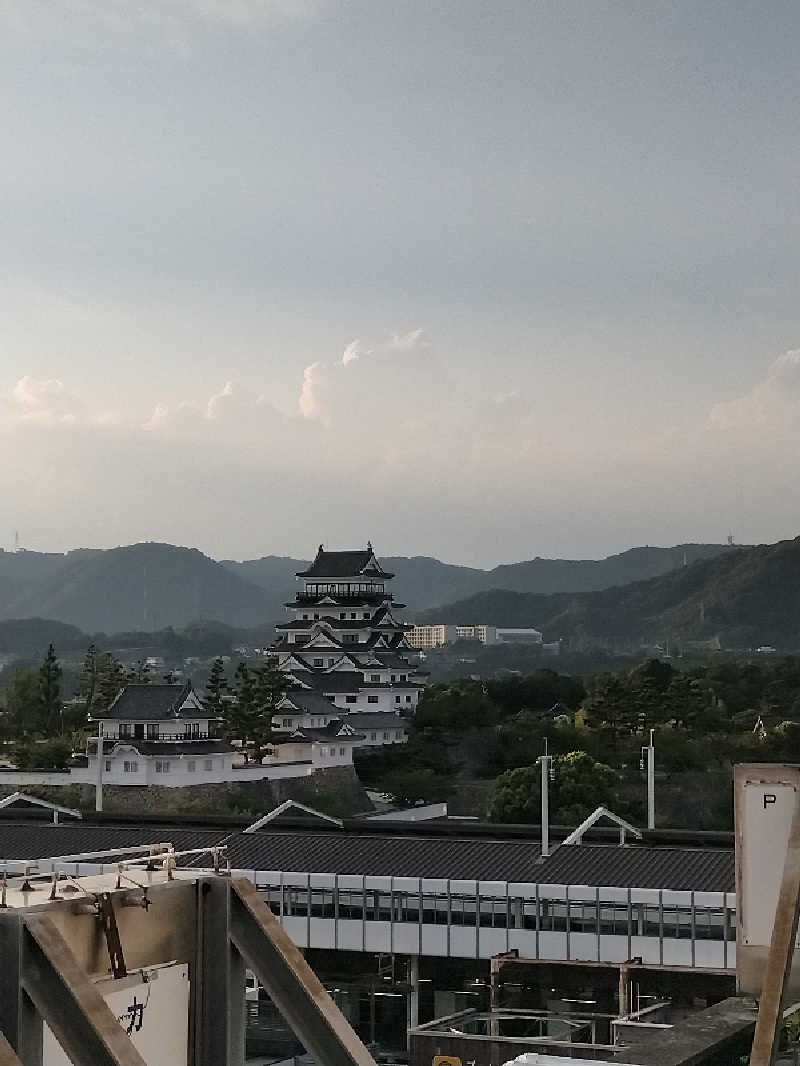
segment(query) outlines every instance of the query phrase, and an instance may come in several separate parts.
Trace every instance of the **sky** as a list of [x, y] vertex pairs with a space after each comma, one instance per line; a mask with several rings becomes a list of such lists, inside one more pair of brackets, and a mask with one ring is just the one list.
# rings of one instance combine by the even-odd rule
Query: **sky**
[[800, 7], [795, 0], [674, 0], [351, 0], [0, 0], [0, 546], [54, 551], [155, 540], [195, 546], [217, 558], [312, 554], [317, 544], [349, 548], [371, 540], [380, 554], [429, 555], [482, 567], [537, 556], [598, 557], [639, 544], [772, 541], [800, 534], [800, 64]]

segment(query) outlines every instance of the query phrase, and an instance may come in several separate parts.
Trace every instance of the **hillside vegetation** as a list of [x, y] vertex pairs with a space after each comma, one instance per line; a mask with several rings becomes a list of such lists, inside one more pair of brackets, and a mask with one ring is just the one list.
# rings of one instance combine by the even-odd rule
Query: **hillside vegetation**
[[[47, 618], [75, 625], [86, 631], [153, 630], [168, 626], [181, 627], [196, 620], [215, 619], [239, 628], [280, 620], [283, 603], [294, 596], [296, 572], [305, 568], [308, 561], [288, 557], [266, 556], [255, 560], [217, 562], [197, 550], [165, 544], [145, 543], [107, 550], [81, 549], [62, 555], [31, 552], [0, 553], [0, 618]], [[575, 594], [660, 575], [693, 560], [729, 552], [723, 545], [682, 545], [671, 548], [637, 548], [600, 560], [549, 560], [540, 558], [484, 570], [448, 564], [429, 557], [383, 557], [384, 566], [397, 575], [393, 587], [399, 601], [418, 611], [498, 588], [533, 594]]]
[[800, 646], [800, 538], [771, 545], [733, 549], [645, 581], [589, 593], [544, 596], [496, 589], [422, 614], [418, 621], [461, 623], [479, 621], [497, 625], [534, 626], [542, 630], [546, 640], [566, 639], [575, 644], [594, 642], [611, 646], [641, 642], [718, 640], [729, 648], [763, 645], [794, 649]]

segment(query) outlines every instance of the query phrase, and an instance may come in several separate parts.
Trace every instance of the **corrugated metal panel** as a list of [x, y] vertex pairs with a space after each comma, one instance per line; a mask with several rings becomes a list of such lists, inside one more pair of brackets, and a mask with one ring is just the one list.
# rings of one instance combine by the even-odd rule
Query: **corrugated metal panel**
[[85, 825], [54, 825], [27, 823], [23, 824], [0, 824], [0, 860], [33, 859], [138, 846], [159, 843], [172, 843], [177, 850], [188, 850], [220, 844], [230, 835], [230, 830], [176, 828], [160, 825], [136, 827], [93, 826]]
[[544, 883], [696, 891], [729, 892], [734, 890], [734, 855], [732, 850], [711, 849], [630, 847], [583, 845], [566, 845], [558, 848], [538, 869], [537, 880]]
[[326, 833], [288, 833], [261, 831], [232, 838], [229, 842], [232, 863], [236, 866], [265, 869], [385, 876], [487, 880], [507, 879], [525, 881], [535, 879], [539, 854], [538, 845], [517, 841], [468, 840], [463, 839]]

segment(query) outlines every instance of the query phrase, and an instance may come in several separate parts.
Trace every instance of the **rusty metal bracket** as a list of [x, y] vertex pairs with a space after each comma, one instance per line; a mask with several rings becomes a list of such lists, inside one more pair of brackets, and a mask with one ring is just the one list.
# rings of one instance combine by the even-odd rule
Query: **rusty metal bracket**
[[110, 963], [112, 978], [117, 979], [128, 976], [111, 894], [106, 892], [98, 895], [98, 915], [106, 940]]

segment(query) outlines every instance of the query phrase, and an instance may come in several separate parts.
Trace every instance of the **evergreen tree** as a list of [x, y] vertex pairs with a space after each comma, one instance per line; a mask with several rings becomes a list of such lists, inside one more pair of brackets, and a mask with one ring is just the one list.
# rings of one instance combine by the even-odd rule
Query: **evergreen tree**
[[125, 672], [122, 664], [111, 652], [106, 652], [98, 657], [97, 674], [97, 681], [94, 700], [93, 712], [98, 713], [107, 710], [125, 684]]
[[263, 749], [272, 739], [272, 718], [277, 713], [278, 705], [287, 693], [289, 686], [289, 678], [279, 667], [276, 657], [269, 657], [265, 665], [253, 671], [253, 699], [254, 707], [253, 724], [251, 728], [251, 740], [253, 744], [255, 760], [260, 763], [263, 756]]
[[40, 727], [43, 732], [49, 735], [62, 732], [62, 703], [60, 693], [60, 681], [62, 670], [52, 642], [48, 647], [44, 660], [39, 670], [39, 700], [40, 708], [39, 713]]
[[146, 660], [140, 659], [127, 668], [125, 675], [125, 684], [150, 684], [150, 667]]
[[40, 686], [37, 671], [33, 669], [17, 669], [8, 690], [6, 704], [9, 731], [12, 736], [21, 737], [37, 731], [40, 723]]
[[92, 642], [88, 647], [83, 662], [79, 679], [79, 694], [84, 703], [86, 718], [90, 715], [95, 701], [99, 680], [99, 661], [100, 657], [96, 645]]
[[225, 703], [223, 710], [223, 729], [228, 739], [240, 742], [246, 762], [248, 757], [247, 746], [253, 722], [254, 692], [254, 682], [246, 663], [241, 661], [235, 671], [233, 682], [233, 699]]
[[228, 681], [226, 677], [222, 658], [218, 657], [214, 661], [205, 687], [206, 697], [205, 701], [207, 708], [218, 717], [222, 717], [223, 713], [224, 696], [228, 690]]

